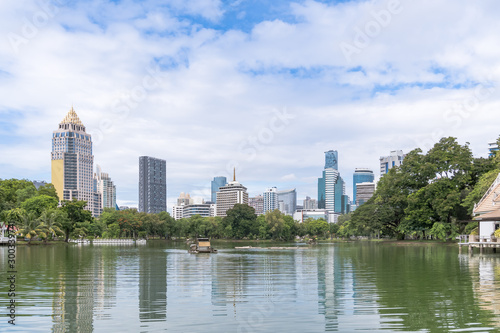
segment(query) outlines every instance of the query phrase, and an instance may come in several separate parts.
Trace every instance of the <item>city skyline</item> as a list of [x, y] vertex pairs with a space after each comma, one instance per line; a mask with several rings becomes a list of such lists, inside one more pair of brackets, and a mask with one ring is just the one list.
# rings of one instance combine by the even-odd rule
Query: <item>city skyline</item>
[[242, 1], [229, 2], [212, 0], [159, 3], [155, 1], [127, 2], [102, 1], [93, 3], [54, 1], [48, 5], [32, 0], [21, 2], [3, 2], [0, 7], [0, 80], [2, 96], [0, 100], [0, 177], [51, 181], [50, 138], [55, 125], [73, 104], [93, 141], [93, 154], [116, 186], [117, 205], [138, 207], [137, 157], [158, 156], [169, 164], [167, 208], [171, 210], [180, 192], [189, 192], [194, 197], [211, 198], [211, 178], [218, 176], [231, 177], [233, 167], [237, 167], [239, 179], [254, 197], [272, 185], [280, 189], [296, 188], [299, 201], [308, 196], [317, 199], [317, 174], [323, 163], [322, 153], [330, 149], [336, 149], [343, 160], [338, 169], [346, 184], [346, 193], [352, 197], [351, 174], [360, 166], [372, 169], [379, 180], [380, 158], [398, 149], [406, 153], [419, 146], [425, 152], [442, 137], [455, 136], [460, 144], [468, 142], [475, 157], [488, 157], [488, 144], [495, 141], [500, 133], [496, 124], [500, 99], [500, 47], [496, 44], [500, 3], [471, 3], [446, 0], [433, 4], [396, 1], [276, 1], [271, 4]]

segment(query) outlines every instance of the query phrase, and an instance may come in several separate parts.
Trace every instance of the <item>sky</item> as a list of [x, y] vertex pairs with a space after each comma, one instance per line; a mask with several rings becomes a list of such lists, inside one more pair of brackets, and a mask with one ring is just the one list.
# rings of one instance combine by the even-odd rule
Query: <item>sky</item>
[[379, 179], [379, 158], [395, 150], [430, 149], [441, 137], [454, 136], [460, 144], [468, 143], [475, 157], [487, 157], [489, 144], [500, 136], [500, 36], [500, 2], [493, 0], [466, 1], [462, 0], [313, 1], [211, 0], [114, 0], [21, 0], [0, 2], [0, 177], [51, 181], [50, 158], [52, 133], [72, 106], [93, 138], [94, 162], [110, 175], [117, 186], [117, 204], [138, 207], [138, 156], [151, 156], [167, 160], [167, 206], [170, 211], [181, 191], [209, 201], [211, 180], [216, 176], [231, 177], [235, 166], [238, 181], [247, 187], [251, 197], [273, 186], [282, 189], [296, 188], [299, 205], [306, 196], [317, 198], [317, 181], [324, 167], [324, 151], [338, 150], [340, 173], [346, 183], [346, 192], [352, 199], [352, 176], [355, 168], [371, 168]]

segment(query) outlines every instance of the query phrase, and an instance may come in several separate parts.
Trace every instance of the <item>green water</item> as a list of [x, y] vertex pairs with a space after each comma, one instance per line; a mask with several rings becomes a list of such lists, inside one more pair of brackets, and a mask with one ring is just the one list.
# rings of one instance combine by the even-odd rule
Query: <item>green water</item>
[[364, 242], [358, 243], [321, 244], [296, 250], [238, 250], [233, 247], [251, 244], [214, 242], [219, 254], [187, 254], [187, 244], [156, 241], [143, 245], [82, 245], [18, 246], [16, 256], [16, 326], [8, 324], [7, 247], [0, 247], [0, 304], [0, 331], [39, 332], [286, 332], [362, 331], [405, 332], [498, 332], [500, 325], [500, 254], [459, 255], [457, 246], [432, 245], [402, 245]]

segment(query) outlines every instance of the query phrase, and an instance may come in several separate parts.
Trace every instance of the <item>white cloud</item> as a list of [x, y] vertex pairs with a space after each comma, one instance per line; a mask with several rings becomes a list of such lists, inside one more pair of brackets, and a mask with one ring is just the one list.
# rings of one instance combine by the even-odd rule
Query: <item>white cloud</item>
[[[274, 184], [280, 188], [297, 187], [299, 200], [306, 196], [316, 197], [316, 183], [324, 164], [323, 152], [330, 149], [339, 150], [340, 170], [351, 196], [352, 171], [357, 167], [370, 167], [378, 174], [378, 158], [395, 149], [409, 150], [449, 135], [457, 136], [462, 144], [469, 140], [476, 155], [486, 155], [488, 142], [496, 139], [499, 101], [498, 88], [471, 108], [462, 107], [467, 101], [477, 99], [476, 85], [495, 86], [500, 74], [500, 48], [497, 42], [499, 5], [492, 1], [471, 4], [465, 1], [448, 0], [412, 2], [402, 1], [402, 11], [348, 63], [339, 48], [341, 41], [352, 42], [357, 27], [362, 29], [374, 19], [371, 13], [386, 9], [386, 1], [356, 2], [332, 5], [311, 1], [289, 5], [296, 20], [275, 19], [257, 23], [249, 33], [236, 30], [215, 30], [209, 26], [223, 20], [224, 8], [220, 1], [175, 1], [165, 2], [123, 3], [119, 5], [96, 1], [74, 7], [64, 7], [14, 54], [7, 38], [0, 39], [0, 148], [2, 156], [10, 157], [0, 165], [0, 174], [11, 177], [50, 179], [50, 136], [72, 104], [89, 131], [93, 131], [95, 159], [117, 184], [119, 202], [129, 204], [137, 201], [138, 156], [149, 155], [167, 159], [169, 207], [181, 191], [203, 196], [208, 195], [211, 178], [220, 175], [230, 176], [233, 164], [238, 164], [237, 178], [255, 194]], [[32, 16], [41, 9], [33, 1], [24, 6], [12, 2], [0, 4], [0, 34], [4, 36], [12, 32], [22, 35], [23, 18]], [[277, 131], [271, 125], [275, 112], [286, 109], [295, 117]], [[158, 63], [161, 69], [152, 87], [141, 90]], [[116, 109], [118, 103], [132, 106], [126, 111]], [[146, 92], [134, 101], [133, 94]], [[16, 111], [21, 117], [7, 116]]]

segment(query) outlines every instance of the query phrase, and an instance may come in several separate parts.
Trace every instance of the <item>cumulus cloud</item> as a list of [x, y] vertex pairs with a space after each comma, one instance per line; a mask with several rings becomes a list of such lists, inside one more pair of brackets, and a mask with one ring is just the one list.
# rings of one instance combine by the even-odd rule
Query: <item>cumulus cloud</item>
[[[262, 192], [266, 187], [297, 188], [299, 200], [307, 195], [316, 198], [317, 182], [324, 164], [324, 150], [338, 149], [340, 171], [347, 184], [347, 194], [352, 195], [352, 174], [355, 167], [370, 167], [378, 174], [378, 158], [396, 149], [426, 148], [442, 136], [456, 135], [461, 143], [470, 142], [475, 155], [487, 155], [487, 143], [498, 138], [497, 113], [499, 101], [500, 49], [497, 42], [499, 4], [491, 0], [472, 4], [464, 0], [418, 1], [301, 1], [279, 2], [283, 12], [278, 13], [269, 5], [261, 20], [249, 11], [249, 3], [239, 1], [226, 5], [218, 0], [179, 1], [97, 1], [68, 3], [53, 1], [49, 11], [35, 1], [1, 3], [0, 9], [0, 70], [0, 147], [2, 156], [9, 156], [0, 163], [2, 178], [14, 177], [50, 180], [50, 137], [72, 104], [93, 136], [95, 161], [109, 174], [117, 185], [119, 202], [133, 205], [137, 200], [138, 156], [148, 155], [166, 159], [168, 176], [168, 206], [172, 205], [181, 191], [208, 198], [210, 180], [215, 176], [230, 175], [236, 165], [238, 180], [248, 187], [251, 194]], [[247, 13], [239, 22], [225, 19], [241, 5]], [[284, 110], [293, 117], [284, 122], [275, 117]], [[347, 58], [344, 48], [347, 43], [356, 49]], [[238, 28], [242, 22], [252, 26], [246, 30]], [[21, 38], [13, 45], [12, 36]], [[36, 28], [28, 34], [30, 25]]]

